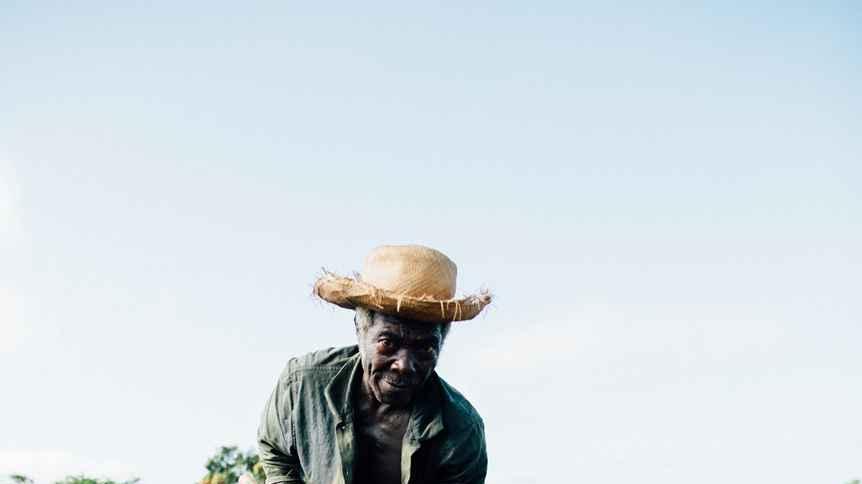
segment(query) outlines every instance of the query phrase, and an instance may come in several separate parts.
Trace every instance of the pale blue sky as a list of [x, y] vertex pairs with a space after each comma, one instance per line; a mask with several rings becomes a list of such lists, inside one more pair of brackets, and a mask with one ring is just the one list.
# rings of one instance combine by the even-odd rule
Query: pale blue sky
[[491, 463], [488, 483], [841, 483], [862, 475], [862, 302], [859, 293], [862, 258], [862, 54], [862, 9], [853, 2], [775, 6], [721, 2], [698, 6], [547, 2], [308, 4], [281, 2], [156, 2], [134, 8], [105, 2], [5, 2], [0, 8], [0, 376], [4, 391], [0, 424], [0, 472], [28, 472], [42, 483], [78, 471], [141, 476], [144, 483], [189, 483], [202, 476], [204, 460], [221, 444], [253, 445], [257, 417], [281, 367], [290, 355], [353, 341], [351, 313], [313, 301], [309, 290], [321, 267], [345, 273], [359, 268], [364, 253], [379, 243], [419, 242], [439, 248], [458, 262], [463, 292], [488, 286], [498, 297], [486, 316], [453, 329], [439, 372], [468, 396], [486, 419]]

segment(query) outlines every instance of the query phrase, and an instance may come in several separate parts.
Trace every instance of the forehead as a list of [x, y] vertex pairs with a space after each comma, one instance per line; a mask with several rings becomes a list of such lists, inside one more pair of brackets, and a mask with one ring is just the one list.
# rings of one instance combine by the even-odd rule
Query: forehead
[[394, 316], [378, 313], [374, 313], [374, 323], [369, 329], [369, 333], [374, 334], [380, 334], [384, 332], [392, 333], [404, 338], [414, 338], [441, 337], [441, 332], [440, 325], [436, 324], [399, 318]]

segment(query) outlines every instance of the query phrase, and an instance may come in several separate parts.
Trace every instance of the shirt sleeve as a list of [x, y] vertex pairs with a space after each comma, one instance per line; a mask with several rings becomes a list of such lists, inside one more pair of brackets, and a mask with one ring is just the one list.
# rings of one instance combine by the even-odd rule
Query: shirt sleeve
[[456, 445], [446, 451], [441, 462], [441, 472], [439, 478], [439, 484], [484, 484], [487, 471], [487, 457], [483, 424], [479, 422], [457, 439]]
[[266, 477], [265, 484], [296, 483], [302, 483], [302, 469], [296, 453], [295, 441], [290, 418], [292, 410], [292, 397], [290, 385], [290, 381], [282, 376], [269, 398], [262, 414], [261, 421], [258, 431], [258, 439], [259, 455]]

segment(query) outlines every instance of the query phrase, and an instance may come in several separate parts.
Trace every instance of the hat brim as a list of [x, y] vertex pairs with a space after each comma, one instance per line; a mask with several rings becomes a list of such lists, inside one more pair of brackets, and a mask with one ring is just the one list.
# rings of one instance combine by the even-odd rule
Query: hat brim
[[418, 298], [391, 292], [365, 283], [359, 280], [326, 272], [314, 284], [314, 294], [327, 302], [349, 309], [361, 307], [391, 315], [419, 321], [439, 323], [470, 320], [479, 314], [491, 301], [491, 294], [484, 292], [463, 297], [443, 300], [426, 297]]

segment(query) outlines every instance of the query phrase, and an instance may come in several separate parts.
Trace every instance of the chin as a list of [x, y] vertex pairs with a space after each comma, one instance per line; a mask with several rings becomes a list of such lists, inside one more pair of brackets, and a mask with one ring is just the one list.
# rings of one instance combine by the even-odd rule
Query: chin
[[393, 395], [386, 395], [381, 397], [381, 403], [383, 403], [395, 407], [399, 407], [408, 405], [411, 401], [411, 396]]
[[391, 404], [405, 404], [410, 402], [414, 393], [412, 388], [398, 388], [394, 387], [386, 388], [388, 385], [384, 382], [379, 389], [379, 399], [382, 403]]

